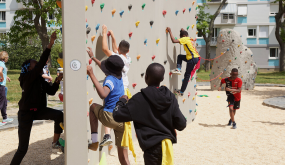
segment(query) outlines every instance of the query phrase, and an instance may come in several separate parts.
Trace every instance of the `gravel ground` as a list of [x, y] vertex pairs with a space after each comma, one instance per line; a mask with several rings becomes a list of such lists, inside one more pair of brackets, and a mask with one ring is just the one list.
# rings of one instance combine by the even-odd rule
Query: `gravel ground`
[[[284, 96], [285, 88], [279, 87], [256, 87], [254, 91], [242, 91], [241, 109], [237, 111], [236, 117], [237, 127], [235, 131], [226, 125], [229, 119], [229, 116], [226, 100], [225, 92], [210, 91], [208, 87], [198, 87], [198, 94], [205, 94], [211, 96], [207, 98], [197, 98], [198, 105], [197, 110], [198, 114], [194, 122], [188, 125], [184, 131], [178, 133], [178, 143], [174, 145], [174, 160], [176, 165], [203, 164], [224, 164], [228, 165], [247, 164], [279, 164], [277, 165], [285, 164], [285, 138], [284, 134], [285, 130], [285, 111], [262, 105], [263, 100], [271, 97]], [[23, 161], [22, 165], [59, 165], [64, 164], [64, 156], [59, 154], [53, 154], [51, 151], [51, 144], [53, 133], [53, 123], [49, 123], [42, 125], [34, 126], [31, 134], [29, 150]], [[5, 165], [9, 164], [16, 150], [18, 143], [17, 129], [13, 130], [0, 132], [1, 141], [0, 146], [0, 164]], [[135, 143], [135, 149], [137, 156], [137, 165], [143, 165], [143, 154], [137, 143]], [[119, 163], [116, 153], [112, 153], [116, 156], [107, 156], [108, 165], [118, 165]], [[131, 164], [135, 164], [130, 151], [129, 153]]]

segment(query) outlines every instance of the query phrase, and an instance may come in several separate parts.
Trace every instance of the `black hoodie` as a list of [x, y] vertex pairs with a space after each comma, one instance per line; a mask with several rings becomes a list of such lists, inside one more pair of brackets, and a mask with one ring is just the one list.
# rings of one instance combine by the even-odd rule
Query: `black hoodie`
[[50, 54], [51, 50], [47, 48], [43, 53], [41, 56], [39, 61], [34, 68], [34, 69], [26, 73], [21, 73], [19, 78], [21, 89], [22, 87], [22, 96], [18, 104], [19, 106], [19, 110], [29, 110], [32, 108], [36, 108], [38, 109], [45, 108], [47, 103], [46, 102], [46, 93], [50, 95], [55, 95], [59, 87], [59, 83], [54, 82], [53, 84], [51, 83], [46, 82], [44, 78], [42, 76], [42, 72], [48, 58]]
[[148, 87], [143, 89], [138, 93], [133, 96], [126, 105], [127, 100], [122, 98], [117, 104], [117, 105], [113, 112], [113, 117], [115, 121], [120, 122], [124, 122], [133, 121], [139, 143], [142, 150], [144, 151], [156, 145], [166, 138], [170, 139], [173, 144], [177, 142], [175, 130], [176, 129], [180, 131], [186, 127], [186, 119], [181, 112], [176, 97], [167, 87], [163, 86], [158, 88], [153, 86]]

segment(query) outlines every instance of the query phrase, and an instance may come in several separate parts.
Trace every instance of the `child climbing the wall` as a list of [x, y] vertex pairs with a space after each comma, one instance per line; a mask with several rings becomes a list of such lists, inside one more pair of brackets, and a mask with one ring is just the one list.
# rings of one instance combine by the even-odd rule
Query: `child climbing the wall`
[[114, 119], [118, 122], [126, 122], [133, 121], [140, 147], [144, 152], [144, 160], [146, 165], [159, 165], [164, 164], [173, 165], [173, 153], [172, 144], [177, 142], [176, 133], [175, 129], [182, 131], [186, 126], [186, 120], [179, 108], [179, 106], [174, 94], [166, 87], [160, 85], [164, 78], [165, 69], [161, 64], [153, 63], [148, 66], [145, 77], [145, 81], [148, 86], [135, 95], [129, 100], [126, 95], [122, 96], [116, 105], [116, 107], [113, 112]]
[[[117, 101], [119, 101], [119, 98], [124, 95], [124, 88], [122, 75], [122, 71], [124, 67], [124, 63], [122, 59], [118, 56], [110, 56], [108, 59], [101, 62], [93, 56], [92, 58], [103, 71], [107, 77], [106, 77], [102, 87], [97, 79], [94, 74], [91, 66], [87, 65], [87, 73], [91, 79], [93, 83], [100, 98], [104, 100], [104, 106], [95, 103], [90, 106], [90, 110], [89, 114], [90, 120], [91, 134], [92, 144], [89, 145], [88, 148], [94, 151], [97, 151], [99, 145], [98, 138], [98, 120], [106, 127], [114, 129], [115, 137], [115, 143], [117, 147], [119, 160], [121, 164], [125, 165], [129, 165], [128, 154], [128, 150], [121, 146], [121, 142], [123, 137], [124, 129], [124, 123], [116, 122], [113, 118], [113, 110], [115, 107]], [[88, 52], [89, 55], [93, 53], [91, 49]], [[103, 35], [107, 35], [104, 32]]]
[[181, 75], [182, 61], [184, 61], [187, 63], [186, 70], [184, 76], [183, 82], [180, 90], [175, 90], [175, 94], [176, 92], [179, 96], [183, 96], [183, 94], [187, 87], [189, 80], [195, 73], [195, 71], [199, 69], [200, 65], [200, 57], [190, 38], [189, 36], [188, 38], [188, 32], [186, 31], [182, 28], [180, 32], [180, 39], [175, 39], [171, 31], [171, 28], [167, 27], [167, 32], [169, 32], [171, 39], [173, 43], [179, 43], [183, 45], [186, 52], [186, 55], [181, 55], [183, 54], [178, 55], [177, 60], [177, 68], [171, 71], [171, 73]]
[[220, 92], [222, 84], [226, 83], [226, 89], [225, 87], [227, 97], [228, 107], [229, 107], [230, 119], [228, 125], [229, 126], [233, 125], [232, 126], [232, 128], [235, 129], [237, 128], [236, 123], [234, 117], [236, 113], [236, 110], [240, 108], [241, 94], [242, 81], [239, 77], [238, 79], [238, 69], [234, 68], [233, 68], [230, 74], [232, 76], [222, 79], [220, 85], [219, 90]]
[[[62, 53], [59, 53], [59, 59], [58, 57], [57, 61], [60, 66], [61, 67], [57, 69], [57, 75], [58, 77], [61, 72], [63, 75], [63, 58]], [[61, 91], [58, 96], [59, 96], [60, 101], [63, 102], [63, 80], [61, 80], [60, 83]]]

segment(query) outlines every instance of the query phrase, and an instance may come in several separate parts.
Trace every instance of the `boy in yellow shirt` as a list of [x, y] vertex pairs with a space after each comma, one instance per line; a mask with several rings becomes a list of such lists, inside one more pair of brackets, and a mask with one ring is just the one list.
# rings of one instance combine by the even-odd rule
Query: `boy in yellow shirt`
[[189, 80], [194, 74], [197, 69], [199, 69], [200, 65], [200, 56], [195, 48], [192, 43], [193, 39], [190, 39], [190, 37], [188, 37], [188, 32], [186, 31], [182, 28], [180, 32], [180, 39], [176, 39], [174, 38], [170, 28], [168, 26], [166, 30], [169, 32], [172, 42], [175, 43], [179, 43], [183, 45], [186, 52], [186, 55], [181, 55], [183, 54], [178, 55], [177, 60], [177, 68], [171, 71], [174, 74], [182, 75], [181, 74], [182, 61], [184, 61], [187, 63], [186, 70], [184, 76], [183, 82], [180, 90], [176, 90], [175, 92], [180, 96], [182, 97], [185, 90], [186, 90]]

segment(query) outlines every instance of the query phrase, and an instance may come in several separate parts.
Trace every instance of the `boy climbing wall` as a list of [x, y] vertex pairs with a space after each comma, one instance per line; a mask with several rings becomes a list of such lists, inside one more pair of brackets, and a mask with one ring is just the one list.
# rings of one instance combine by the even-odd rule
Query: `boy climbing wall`
[[200, 57], [196, 49], [193, 45], [191, 40], [189, 36], [188, 38], [188, 32], [186, 31], [182, 28], [180, 32], [180, 39], [176, 39], [174, 38], [170, 28], [168, 27], [166, 28], [167, 32], [169, 32], [171, 39], [173, 43], [179, 43], [183, 45], [186, 52], [186, 55], [178, 55], [177, 60], [177, 68], [171, 71], [174, 74], [182, 75], [181, 74], [182, 61], [184, 61], [187, 63], [186, 70], [184, 76], [183, 82], [180, 90], [177, 90], [175, 91], [179, 96], [183, 96], [183, 94], [186, 89], [190, 78], [194, 75], [196, 70], [199, 69], [200, 65]]
[[162, 164], [173, 165], [173, 152], [172, 143], [177, 143], [176, 133], [175, 129], [182, 131], [186, 126], [186, 120], [179, 108], [179, 106], [174, 94], [166, 87], [160, 85], [164, 78], [165, 69], [161, 64], [153, 63], [148, 66], [145, 77], [145, 81], [148, 86], [135, 95], [129, 100], [126, 95], [122, 96], [116, 105], [116, 107], [113, 112], [114, 119], [118, 122], [126, 122], [133, 121], [140, 147], [144, 152], [144, 160], [146, 165], [160, 165]]
[[241, 93], [242, 81], [239, 77], [238, 79], [238, 69], [234, 68], [233, 68], [230, 74], [232, 76], [222, 79], [221, 82], [219, 89], [220, 92], [222, 84], [226, 83], [226, 89], [225, 87], [226, 93], [227, 97], [228, 96], [227, 100], [229, 108], [230, 118], [228, 125], [229, 126], [233, 125], [232, 128], [235, 129], [237, 128], [236, 123], [234, 117], [236, 113], [236, 110], [240, 108]]

